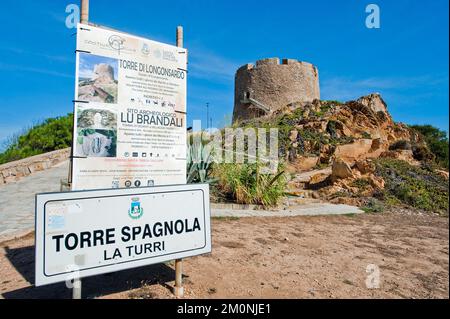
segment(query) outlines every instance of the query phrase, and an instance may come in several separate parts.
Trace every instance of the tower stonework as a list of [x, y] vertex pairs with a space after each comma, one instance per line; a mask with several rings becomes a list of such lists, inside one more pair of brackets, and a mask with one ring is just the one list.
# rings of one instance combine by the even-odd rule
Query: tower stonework
[[320, 99], [319, 78], [317, 67], [309, 63], [299, 61], [292, 59], [283, 59], [280, 64], [279, 58], [268, 58], [270, 59], [257, 60], [256, 65], [250, 64], [246, 64], [238, 69], [235, 76], [235, 93], [233, 117], [233, 122], [261, 116], [272, 113], [277, 110], [295, 102], [310, 102], [316, 99]]

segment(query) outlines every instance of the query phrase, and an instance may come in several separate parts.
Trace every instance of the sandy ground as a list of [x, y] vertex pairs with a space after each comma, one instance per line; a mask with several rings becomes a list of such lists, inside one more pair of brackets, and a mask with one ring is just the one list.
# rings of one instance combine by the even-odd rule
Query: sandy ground
[[[184, 270], [185, 298], [422, 298], [449, 298], [449, 228], [448, 217], [396, 214], [386, 213], [377, 215], [367, 214], [349, 216], [279, 217], [227, 219], [213, 219], [213, 250], [211, 254], [187, 259], [183, 262]], [[171, 293], [174, 277], [173, 264], [167, 263], [83, 279], [83, 298], [173, 298]], [[31, 235], [20, 239], [0, 244], [0, 293], [3, 298], [70, 298], [70, 293], [64, 283], [36, 288], [30, 285], [34, 277], [34, 239]], [[370, 264], [378, 266], [380, 278], [379, 288], [367, 289], [366, 282], [368, 276], [377, 274], [365, 272]]]

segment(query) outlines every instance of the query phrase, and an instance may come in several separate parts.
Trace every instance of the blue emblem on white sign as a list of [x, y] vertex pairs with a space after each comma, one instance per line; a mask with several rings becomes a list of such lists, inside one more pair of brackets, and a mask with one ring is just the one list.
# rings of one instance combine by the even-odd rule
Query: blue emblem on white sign
[[131, 206], [128, 212], [129, 216], [133, 219], [138, 219], [143, 215], [143, 211], [144, 212], [140, 202], [139, 198], [132, 198]]

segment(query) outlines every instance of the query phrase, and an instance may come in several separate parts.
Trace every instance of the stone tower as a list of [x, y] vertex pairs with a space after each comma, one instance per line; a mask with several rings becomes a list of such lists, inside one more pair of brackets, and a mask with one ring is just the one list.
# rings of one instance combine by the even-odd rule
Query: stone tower
[[250, 64], [246, 64], [238, 69], [235, 76], [235, 93], [233, 117], [233, 122], [261, 116], [269, 114], [294, 102], [310, 102], [316, 99], [320, 99], [318, 68], [309, 63], [290, 59], [283, 59], [280, 65], [279, 58], [270, 58], [257, 61], [256, 65]]

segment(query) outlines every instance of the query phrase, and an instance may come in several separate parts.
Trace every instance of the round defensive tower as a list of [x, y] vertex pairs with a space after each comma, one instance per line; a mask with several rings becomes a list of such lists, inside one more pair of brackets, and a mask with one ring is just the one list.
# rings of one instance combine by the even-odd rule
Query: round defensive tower
[[294, 102], [310, 102], [316, 99], [320, 99], [319, 78], [317, 67], [309, 63], [291, 59], [283, 59], [280, 64], [279, 58], [268, 58], [270, 59], [257, 60], [256, 65], [250, 64], [246, 64], [238, 69], [235, 76], [235, 93], [233, 117], [233, 122], [261, 116], [269, 114]]

